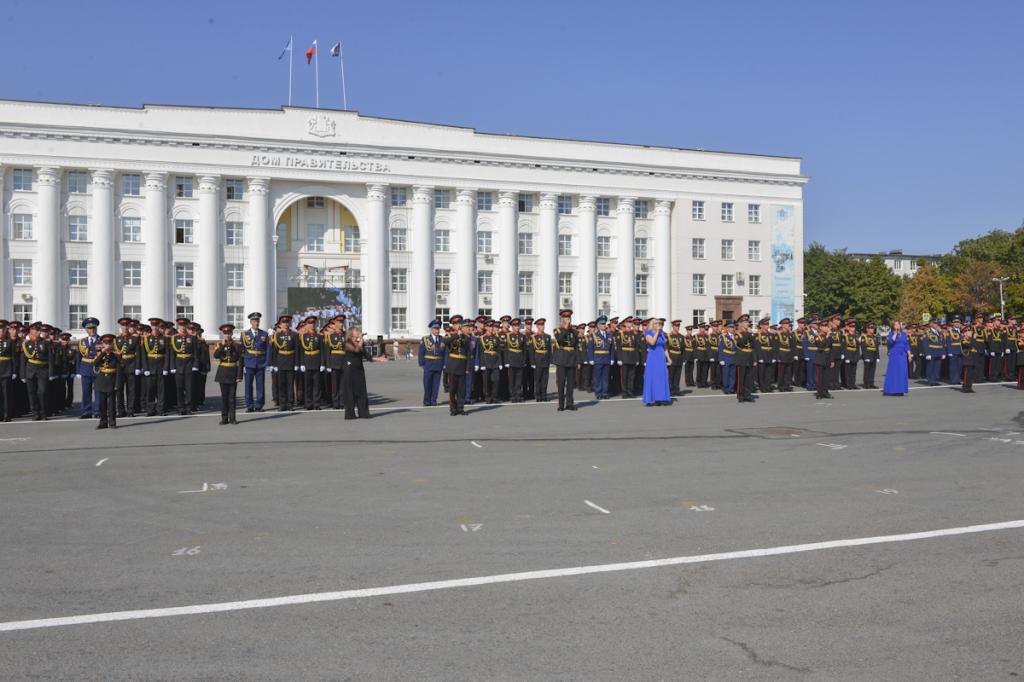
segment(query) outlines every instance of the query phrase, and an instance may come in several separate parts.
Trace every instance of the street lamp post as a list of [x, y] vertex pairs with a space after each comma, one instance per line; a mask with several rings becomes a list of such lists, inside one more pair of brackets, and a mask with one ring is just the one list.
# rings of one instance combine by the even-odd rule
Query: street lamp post
[[1003, 285], [1009, 278], [1004, 276], [1005, 277], [997, 277], [992, 279], [993, 282], [998, 282], [999, 286], [1000, 300], [1000, 318], [1005, 320], [1005, 305]]

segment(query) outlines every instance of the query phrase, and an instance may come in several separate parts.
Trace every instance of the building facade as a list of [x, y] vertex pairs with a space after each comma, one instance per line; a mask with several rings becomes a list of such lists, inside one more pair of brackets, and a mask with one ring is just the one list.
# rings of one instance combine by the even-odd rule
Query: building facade
[[851, 253], [850, 256], [859, 260], [868, 261], [875, 257], [881, 258], [885, 264], [893, 273], [905, 277], [913, 276], [922, 262], [933, 266], [942, 257], [937, 255], [918, 255], [906, 254], [900, 249], [876, 253]]
[[290, 313], [297, 288], [357, 289], [363, 327], [368, 333], [399, 337], [420, 335], [431, 319], [451, 315], [506, 314], [556, 318], [559, 307], [572, 307], [580, 320], [603, 313], [660, 316], [694, 322], [749, 312], [779, 317], [803, 312], [803, 177], [796, 158], [487, 134], [464, 128], [365, 117], [353, 112], [285, 107], [276, 111], [151, 105], [138, 109], [0, 100], [0, 173], [4, 227], [0, 247], [0, 312], [10, 318], [47, 321], [76, 332], [85, 316], [99, 317], [105, 331], [120, 317], [194, 317], [208, 332], [226, 321], [241, 325], [247, 312]]

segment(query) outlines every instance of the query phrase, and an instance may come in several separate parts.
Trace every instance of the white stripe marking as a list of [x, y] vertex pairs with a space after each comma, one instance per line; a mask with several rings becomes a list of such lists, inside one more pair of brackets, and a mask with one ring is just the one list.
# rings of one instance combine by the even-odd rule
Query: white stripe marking
[[584, 500], [585, 504], [605, 514], [610, 514], [610, 511], [599, 506], [588, 500]]
[[26, 441], [31, 439], [27, 437], [17, 437], [15, 438], [6, 438], [0, 439], [0, 442], [21, 442]]
[[475, 441], [471, 441], [471, 444], [478, 448], [482, 448], [482, 445], [481, 445]]
[[938, 435], [944, 435], [960, 437], [966, 437], [966, 435], [964, 434], [949, 432], [930, 432], [931, 434]]
[[104, 462], [108, 461], [109, 458], [104, 458], [97, 462], [95, 465], [97, 467], [101, 466]]
[[757, 558], [849, 547], [902, 542], [942, 537], [1024, 528], [1024, 519], [1012, 521], [900, 534], [839, 540], [710, 554], [685, 556], [651, 560], [532, 571], [351, 590], [305, 594], [263, 599], [103, 613], [0, 623], [0, 632], [35, 629], [94, 623], [134, 620], [186, 615], [194, 615], [290, 605], [317, 603], [504, 583], [665, 567], [670, 566], [728, 560]]

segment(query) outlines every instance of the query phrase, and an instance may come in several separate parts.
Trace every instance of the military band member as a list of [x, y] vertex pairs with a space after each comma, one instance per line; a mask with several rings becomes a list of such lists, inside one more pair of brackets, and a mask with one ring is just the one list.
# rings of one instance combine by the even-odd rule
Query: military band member
[[441, 322], [434, 319], [430, 324], [430, 334], [421, 338], [418, 351], [418, 363], [423, 372], [423, 406], [436, 406], [441, 379], [444, 368], [444, 354], [445, 350], [444, 339], [440, 334]]
[[755, 402], [752, 396], [754, 385], [755, 351], [756, 337], [750, 330], [750, 320], [749, 315], [744, 314], [737, 319], [736, 348], [736, 393], [738, 402]]
[[196, 361], [192, 371], [193, 398], [190, 408], [193, 412], [205, 404], [206, 392], [206, 380], [212, 366], [209, 345], [204, 337], [204, 328], [193, 322], [190, 326], [190, 332], [194, 339], [196, 350]]
[[784, 318], [779, 321], [779, 329], [777, 337], [777, 371], [778, 391], [783, 392], [793, 392], [794, 371], [802, 363], [802, 353], [799, 346], [799, 338], [791, 329], [791, 318]]
[[736, 322], [730, 320], [725, 322], [722, 333], [717, 336], [717, 356], [723, 394], [737, 394], [737, 368], [736, 364], [738, 350], [737, 343]]
[[288, 315], [282, 315], [278, 320], [278, 330], [270, 337], [268, 361], [268, 366], [273, 374], [278, 391], [279, 411], [286, 412], [293, 410], [295, 394], [294, 383], [297, 366], [297, 351], [299, 344], [298, 334], [290, 328], [292, 317]]
[[693, 325], [687, 325], [685, 328], [685, 334], [683, 338], [684, 364], [684, 381], [686, 387], [695, 387], [695, 371], [696, 361], [693, 329]]
[[55, 379], [59, 404], [58, 408], [60, 412], [72, 408], [74, 401], [74, 388], [77, 353], [76, 345], [72, 341], [72, 335], [67, 332], [63, 332], [58, 335], [59, 342], [54, 348], [54, 354], [58, 361], [60, 370]]
[[133, 322], [130, 317], [118, 319], [120, 334], [113, 339], [113, 348], [120, 358], [118, 379], [116, 389], [116, 409], [117, 417], [135, 416], [135, 410], [137, 391], [137, 386], [141, 372], [139, 368], [139, 353], [140, 339], [132, 330]]
[[532, 368], [528, 374], [532, 374], [533, 393], [537, 402], [548, 402], [548, 384], [553, 353], [553, 337], [545, 331], [546, 323], [546, 318], [539, 318], [534, 322], [536, 331], [530, 335], [527, 342], [528, 348], [528, 360]]
[[237, 424], [236, 416], [237, 384], [242, 380], [244, 372], [244, 347], [233, 340], [234, 325], [225, 324], [218, 327], [223, 339], [217, 344], [213, 352], [213, 358], [219, 361], [215, 376], [215, 382], [219, 384], [221, 395], [221, 416], [220, 425]]
[[244, 351], [243, 361], [244, 369], [244, 398], [246, 406], [246, 412], [262, 412], [265, 404], [265, 377], [269, 348], [269, 334], [264, 330], [260, 328], [262, 316], [261, 312], [251, 312], [247, 317], [250, 328], [241, 334], [241, 340]]
[[444, 367], [448, 380], [449, 408], [451, 416], [463, 415], [467, 414], [464, 407], [465, 383], [469, 365], [469, 340], [462, 332], [461, 328], [463, 319], [461, 315], [455, 315], [450, 318], [451, 332], [446, 338], [445, 347], [445, 362]]
[[558, 411], [570, 410], [575, 412], [574, 395], [576, 367], [578, 363], [577, 356], [579, 343], [578, 332], [571, 324], [572, 310], [563, 308], [560, 312], [561, 326], [556, 329], [552, 335], [552, 362], [556, 367], [556, 384], [558, 400]]
[[17, 373], [27, 388], [29, 407], [35, 421], [48, 420], [48, 391], [49, 383], [53, 377], [51, 373], [51, 344], [41, 336], [42, 324], [37, 322], [30, 325], [28, 336], [21, 344], [21, 365]]
[[345, 345], [344, 316], [342, 315], [331, 320], [324, 338], [325, 370], [329, 379], [331, 404], [334, 409], [342, 409], [346, 407], [344, 400], [343, 382], [345, 367]]
[[299, 329], [299, 369], [303, 377], [303, 392], [304, 408], [311, 411], [320, 409], [320, 379], [321, 373], [324, 369], [323, 360], [323, 339], [316, 329], [317, 318], [310, 316], [304, 319]]
[[939, 385], [941, 362], [946, 358], [946, 342], [937, 321], [932, 319], [922, 341], [925, 364], [925, 373], [928, 386], [935, 386]]
[[708, 328], [706, 323], [702, 322], [698, 325], [697, 333], [694, 338], [694, 352], [696, 372], [696, 376], [695, 380], [697, 388], [707, 388], [709, 385], [709, 379], [710, 365]]
[[758, 328], [756, 334], [752, 334], [753, 338], [756, 381], [758, 392], [767, 393], [773, 392], [773, 384], [776, 360], [774, 346], [774, 340], [769, 328], [770, 318], [763, 318], [757, 321]]
[[868, 323], [863, 334], [859, 336], [859, 352], [864, 364], [863, 379], [863, 387], [867, 389], [874, 389], [878, 388], [875, 384], [875, 378], [878, 364], [880, 357], [880, 343], [879, 338], [876, 332], [876, 325], [873, 323]]
[[96, 429], [116, 429], [117, 407], [117, 386], [121, 372], [121, 359], [114, 345], [116, 337], [112, 334], [105, 334], [99, 340], [99, 347], [94, 357], [93, 367], [95, 379], [94, 386], [97, 397], [99, 422]]
[[168, 346], [168, 340], [164, 333], [164, 324], [160, 318], [150, 318], [150, 334], [144, 337], [142, 345], [143, 360], [143, 382], [144, 398], [147, 416], [166, 415], [167, 411], [167, 396], [166, 391], [169, 372], [167, 364]]
[[473, 363], [474, 371], [481, 376], [482, 384], [482, 398], [486, 404], [494, 404], [498, 402], [497, 397], [500, 380], [502, 357], [502, 348], [501, 339], [497, 336], [495, 327], [491, 325], [486, 325], [483, 334], [479, 337], [476, 347], [476, 354]]
[[637, 370], [640, 361], [636, 335], [633, 330], [632, 318], [628, 317], [622, 320], [621, 327], [617, 335], [614, 351], [621, 379], [621, 395], [623, 399], [636, 397], [634, 392]]
[[510, 321], [510, 330], [503, 337], [503, 364], [506, 368], [508, 373], [508, 379], [510, 402], [515, 403], [523, 402], [522, 381], [524, 369], [527, 365], [526, 358], [525, 336], [520, 332], [520, 320], [516, 318]]
[[845, 328], [842, 334], [843, 349], [841, 358], [842, 380], [842, 388], [849, 390], [858, 390], [859, 388], [856, 383], [856, 377], [857, 365], [860, 359], [860, 342], [856, 330], [856, 321], [848, 318], [845, 322]]
[[1019, 390], [1024, 390], [1024, 328], [1021, 328], [1016, 331], [1014, 338], [1014, 345], [1016, 349], [1015, 355], [1016, 387]]
[[590, 336], [594, 333], [594, 325], [580, 324], [576, 326], [579, 336], [579, 343], [577, 349], [578, 375], [578, 380], [576, 385], [582, 390], [588, 392], [593, 391], [593, 367], [588, 360], [588, 349]]
[[815, 375], [814, 380], [816, 388], [816, 399], [832, 399], [829, 389], [830, 385], [830, 374], [836, 365], [831, 353], [832, 343], [831, 335], [825, 328], [825, 323], [820, 323], [810, 337], [814, 350]]
[[180, 415], [192, 415], [193, 394], [193, 369], [196, 369], [196, 345], [195, 338], [190, 332], [189, 327], [190, 323], [187, 318], [178, 318], [176, 322], [178, 327], [178, 332], [170, 337], [167, 358], [167, 367], [174, 380], [176, 405]]

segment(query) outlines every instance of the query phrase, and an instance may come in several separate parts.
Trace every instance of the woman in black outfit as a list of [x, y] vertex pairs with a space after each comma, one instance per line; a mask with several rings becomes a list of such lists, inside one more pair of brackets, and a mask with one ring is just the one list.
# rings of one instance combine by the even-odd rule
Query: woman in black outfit
[[364, 336], [358, 326], [348, 329], [344, 345], [345, 355], [345, 365], [342, 374], [342, 390], [345, 407], [345, 419], [356, 419], [357, 410], [359, 418], [370, 418], [363, 360], [373, 360], [364, 346]]

